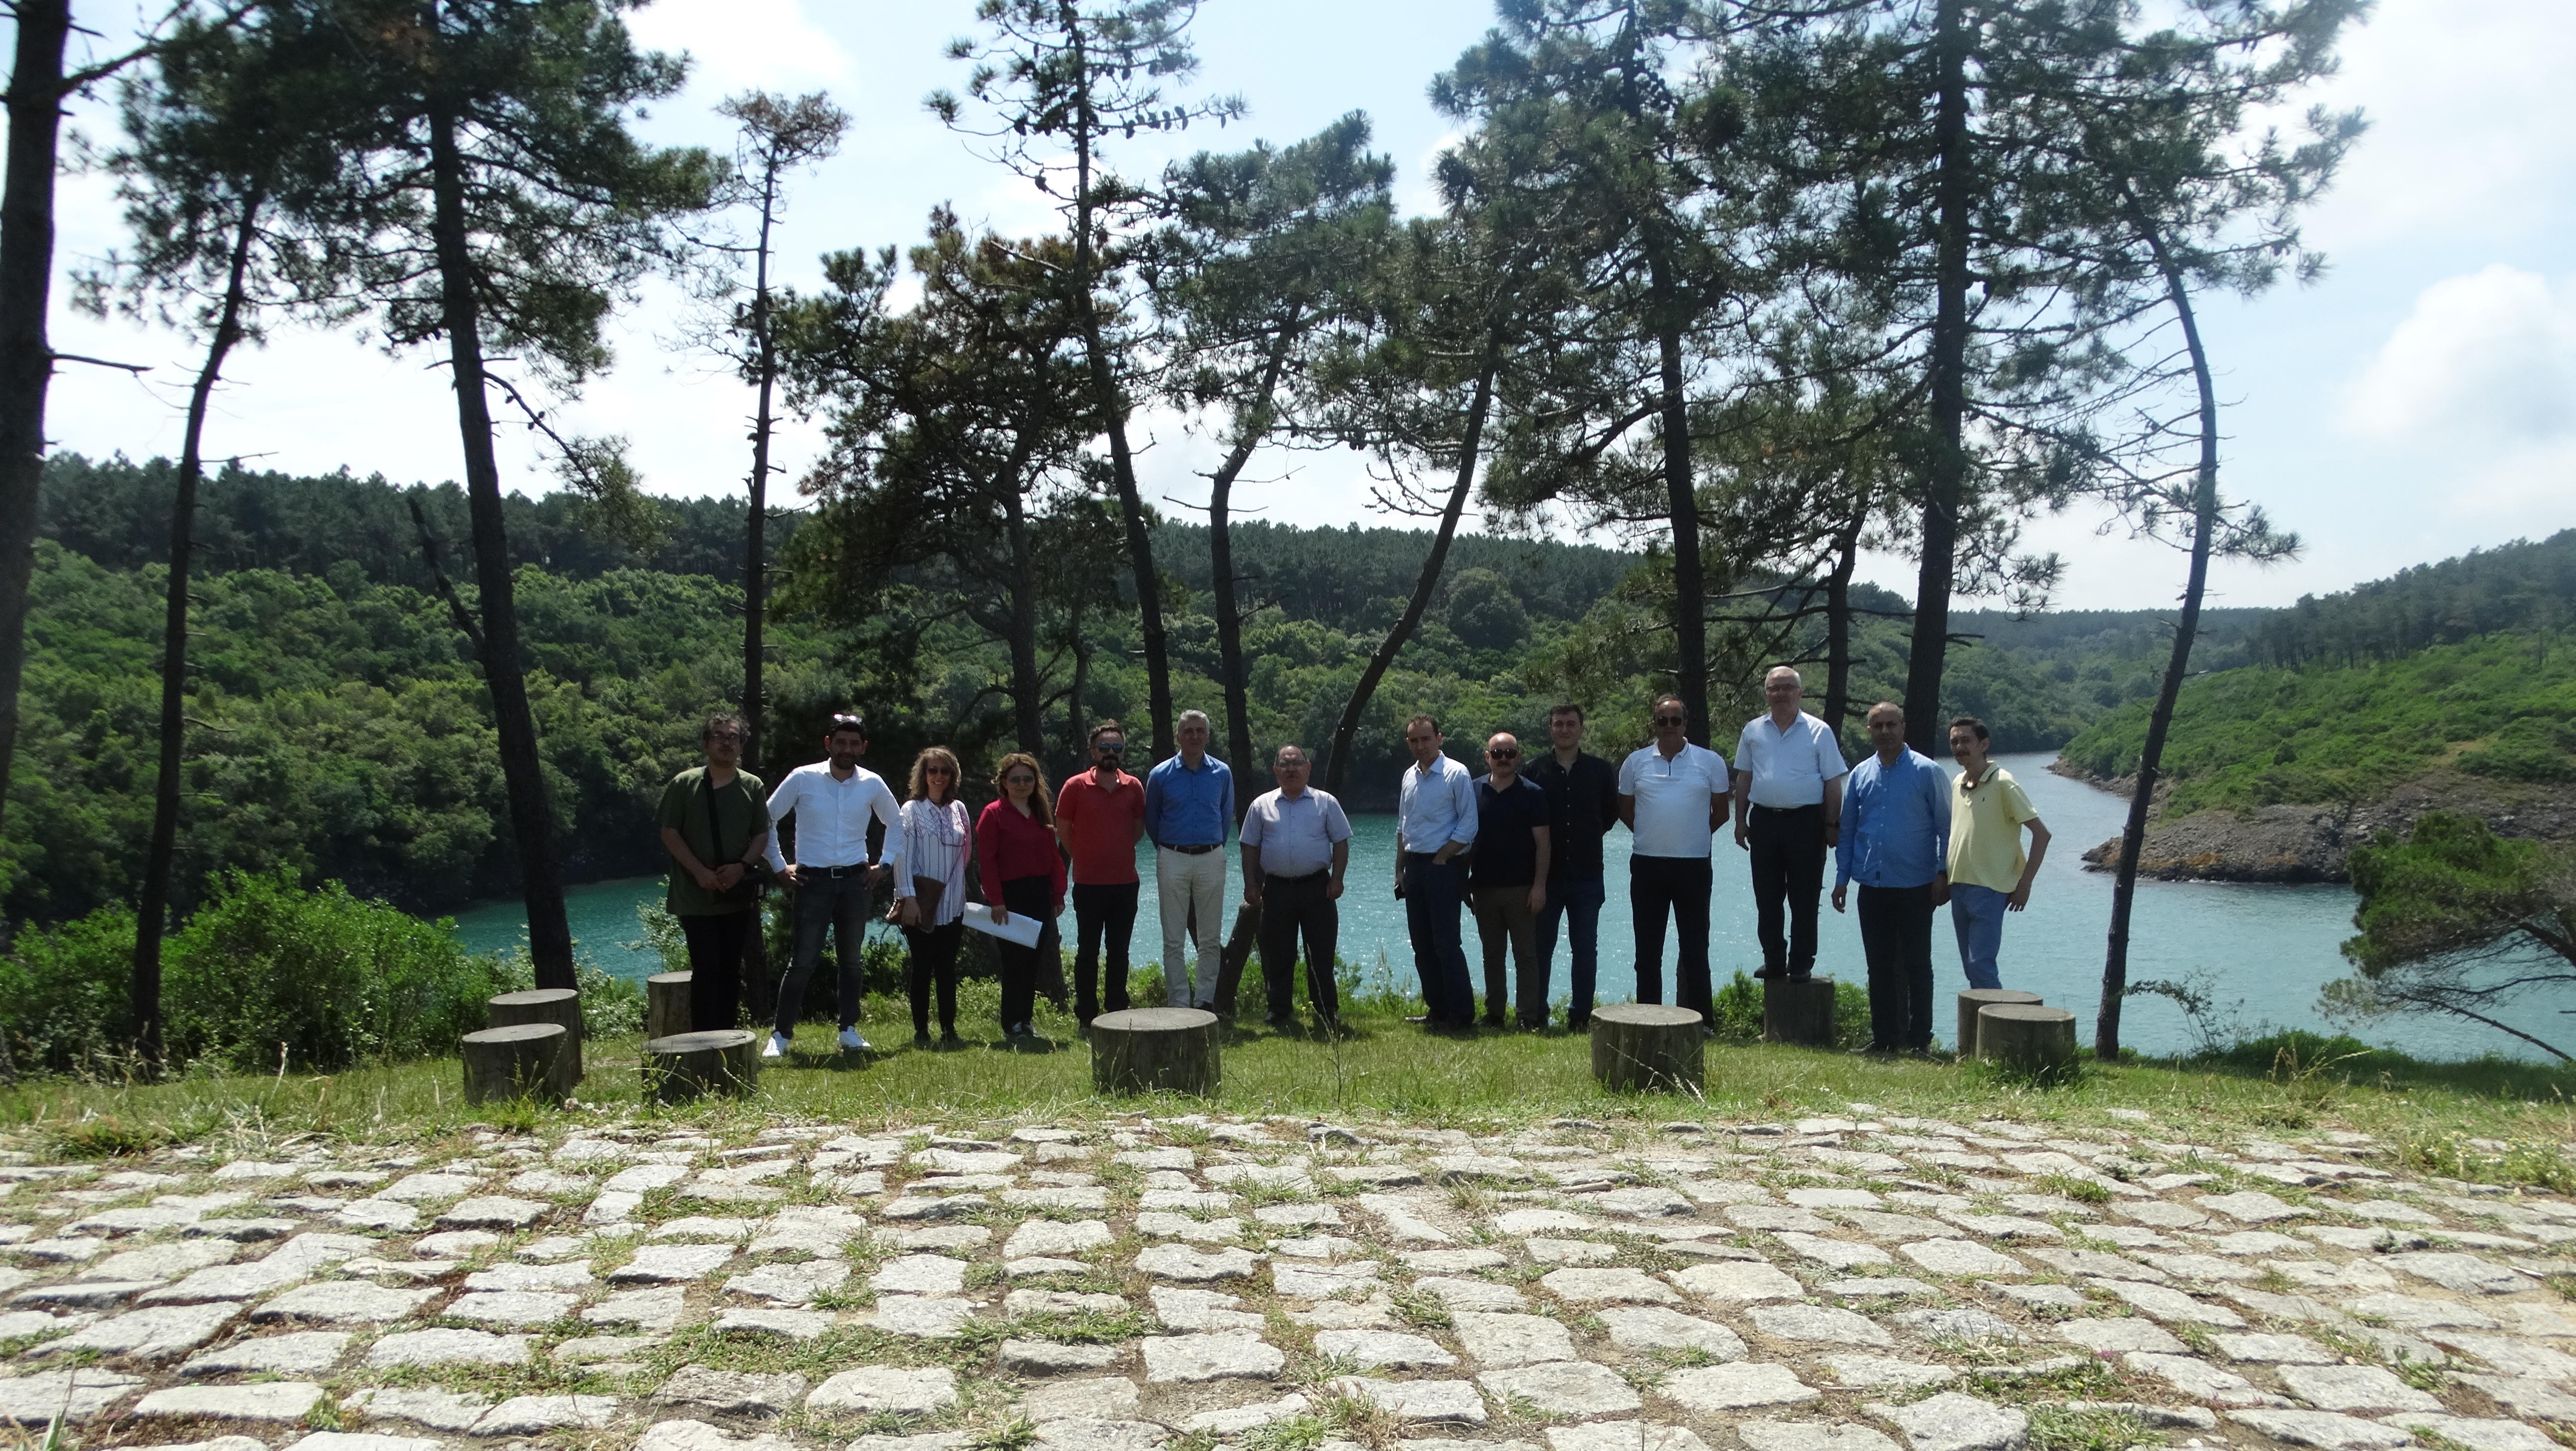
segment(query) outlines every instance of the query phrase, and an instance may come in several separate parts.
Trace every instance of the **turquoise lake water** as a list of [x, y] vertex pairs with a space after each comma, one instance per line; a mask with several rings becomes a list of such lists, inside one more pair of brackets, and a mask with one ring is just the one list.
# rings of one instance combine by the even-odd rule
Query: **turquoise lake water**
[[[2133, 916], [2130, 979], [2184, 979], [2203, 969], [2214, 974], [2217, 1003], [2249, 1032], [2268, 1026], [2330, 1029], [2318, 1010], [2318, 988], [2347, 972], [2337, 945], [2351, 934], [2355, 896], [2347, 887], [2141, 882]], [[1997, 757], [2026, 788], [2055, 838], [2026, 912], [2009, 919], [2000, 959], [2004, 983], [2076, 1011], [2087, 1043], [2099, 992], [2112, 886], [2109, 875], [2083, 869], [2080, 853], [2121, 830], [2125, 800], [2047, 771], [2049, 754]], [[1341, 955], [1374, 971], [1380, 958], [1401, 983], [1414, 981], [1401, 903], [1392, 898], [1394, 819], [1391, 814], [1354, 815], [1353, 853], [1341, 913]], [[659, 960], [641, 948], [636, 906], [661, 894], [657, 879], [631, 879], [582, 885], [567, 892], [571, 928], [582, 958], [620, 976], [639, 977], [661, 970]], [[1711, 962], [1718, 981], [1760, 965], [1748, 873], [1729, 835], [1720, 835], [1712, 918]], [[2467, 1022], [2412, 1018], [2364, 1026], [2357, 1036], [2429, 1058], [2539, 1055], [2510, 1036]], [[1625, 889], [1628, 836], [1614, 829], [1606, 844], [1610, 899], [1603, 912], [1599, 997], [1614, 1002], [1634, 996], [1634, 954]], [[2149, 1054], [2183, 1049], [2193, 1040], [2181, 1010], [2163, 999], [2132, 998], [2124, 1015], [2124, 1041]], [[516, 900], [479, 904], [456, 914], [459, 936], [475, 951], [501, 950], [524, 940], [524, 910]], [[1857, 927], [1827, 905], [1823, 908], [1818, 971], [1856, 982], [1866, 980]], [[1965, 986], [1945, 908], [1935, 923], [1936, 1020], [1946, 1041], [1949, 995]], [[1142, 963], [1161, 956], [1147, 846], [1139, 853], [1145, 888], [1132, 954]], [[2516, 1025], [2550, 1038], [2576, 1003], [2532, 997], [2518, 1005]], [[1557, 998], [1568, 992], [1565, 944], [1559, 942], [1553, 982]], [[1465, 929], [1472, 969], [1478, 954], [1471, 921]]]

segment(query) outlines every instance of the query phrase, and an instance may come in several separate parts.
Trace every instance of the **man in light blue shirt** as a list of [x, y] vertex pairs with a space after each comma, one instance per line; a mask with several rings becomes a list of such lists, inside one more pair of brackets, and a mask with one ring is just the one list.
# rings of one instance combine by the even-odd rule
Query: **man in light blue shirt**
[[1460, 913], [1466, 887], [1467, 863], [1462, 857], [1472, 848], [1479, 826], [1474, 781], [1464, 766], [1441, 753], [1441, 732], [1434, 718], [1420, 714], [1407, 722], [1405, 740], [1416, 764], [1406, 770], [1400, 790], [1395, 895], [1406, 903], [1407, 921], [1426, 1008], [1426, 1026], [1435, 1030], [1468, 1030], [1474, 1015], [1471, 981], [1461, 939]]
[[1928, 1051], [1932, 1036], [1933, 980], [1931, 934], [1934, 909], [1946, 896], [1951, 797], [1947, 776], [1934, 762], [1905, 745], [1903, 710], [1885, 701], [1870, 709], [1866, 726], [1875, 752], [1850, 771], [1844, 792], [1832, 904], [1837, 913], [1845, 912], [1849, 884], [1860, 883], [1858, 919], [1866, 957], [1872, 1028], [1867, 1054]]
[[[1221, 962], [1219, 936], [1226, 884], [1225, 846], [1234, 815], [1233, 783], [1226, 763], [1205, 754], [1212, 730], [1206, 713], [1192, 709], [1180, 715], [1175, 733], [1180, 752], [1151, 769], [1145, 783], [1144, 829], [1156, 847], [1157, 882], [1167, 1005], [1214, 1009]], [[1184, 949], [1193, 915], [1198, 956], [1196, 992]]]

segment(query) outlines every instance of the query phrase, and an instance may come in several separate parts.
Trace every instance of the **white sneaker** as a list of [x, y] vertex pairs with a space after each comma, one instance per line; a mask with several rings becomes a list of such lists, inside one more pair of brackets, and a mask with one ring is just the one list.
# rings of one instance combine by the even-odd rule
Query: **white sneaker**
[[761, 1054], [764, 1059], [778, 1059], [784, 1057], [790, 1040], [784, 1035], [773, 1032], [764, 1045]]
[[843, 1050], [866, 1051], [871, 1047], [866, 1039], [853, 1027], [843, 1027], [839, 1034], [839, 1045]]

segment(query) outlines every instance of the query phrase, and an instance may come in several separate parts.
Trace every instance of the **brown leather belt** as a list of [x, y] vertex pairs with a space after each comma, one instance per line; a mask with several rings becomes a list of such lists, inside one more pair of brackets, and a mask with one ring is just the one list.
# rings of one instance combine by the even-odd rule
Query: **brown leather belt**
[[1210, 844], [1184, 845], [1167, 846], [1163, 849], [1186, 855], [1200, 855], [1221, 850], [1220, 845]]

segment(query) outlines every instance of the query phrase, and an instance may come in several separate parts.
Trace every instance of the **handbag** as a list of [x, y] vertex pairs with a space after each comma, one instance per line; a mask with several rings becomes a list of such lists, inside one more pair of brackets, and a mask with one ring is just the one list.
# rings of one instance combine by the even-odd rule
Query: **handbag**
[[775, 881], [766, 861], [741, 862], [738, 855], [729, 857], [721, 851], [716, 804], [711, 781], [702, 772], [701, 787], [705, 798], [711, 845], [716, 848], [714, 855], [728, 862], [737, 862], [744, 867], [743, 875], [731, 887], [716, 892], [718, 900], [735, 903], [750, 903], [757, 900], [763, 889]]

